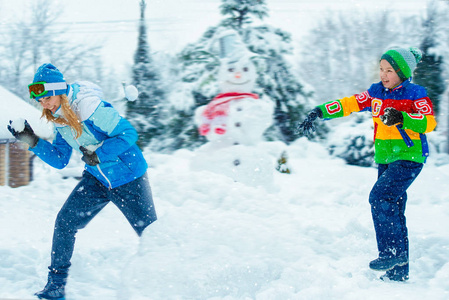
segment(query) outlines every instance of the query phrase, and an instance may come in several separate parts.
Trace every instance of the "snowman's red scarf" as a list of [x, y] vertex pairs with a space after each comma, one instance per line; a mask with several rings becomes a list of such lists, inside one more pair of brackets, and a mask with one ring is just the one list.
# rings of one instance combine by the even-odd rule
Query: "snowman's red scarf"
[[209, 120], [213, 120], [215, 118], [219, 116], [227, 116], [229, 112], [229, 103], [232, 101], [248, 98], [259, 99], [259, 97], [257, 94], [249, 93], [239, 93], [234, 92], [230, 93], [225, 93], [219, 94], [211, 100], [211, 102], [207, 105], [202, 114], [202, 116]]

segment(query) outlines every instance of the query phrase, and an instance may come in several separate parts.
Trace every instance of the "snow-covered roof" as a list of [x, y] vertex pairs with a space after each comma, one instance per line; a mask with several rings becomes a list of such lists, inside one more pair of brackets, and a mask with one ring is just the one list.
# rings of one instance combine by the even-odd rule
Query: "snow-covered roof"
[[13, 137], [7, 128], [9, 121], [21, 118], [28, 120], [35, 133], [40, 137], [45, 138], [50, 138], [53, 134], [53, 125], [44, 119], [40, 119], [41, 115], [41, 111], [38, 109], [7, 90], [7, 89], [0, 85], [0, 139], [9, 139]]

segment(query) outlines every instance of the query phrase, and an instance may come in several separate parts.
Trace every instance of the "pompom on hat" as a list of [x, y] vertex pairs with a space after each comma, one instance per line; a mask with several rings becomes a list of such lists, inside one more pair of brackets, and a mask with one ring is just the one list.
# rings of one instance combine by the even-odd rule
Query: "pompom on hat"
[[390, 49], [381, 56], [381, 60], [384, 59], [389, 62], [398, 75], [400, 79], [405, 80], [411, 77], [417, 65], [421, 60], [422, 56], [422, 52], [417, 48], [413, 47], [407, 48], [402, 48], [396, 47]]
[[[47, 63], [40, 66], [37, 70], [33, 79], [33, 83], [29, 85], [31, 97], [37, 101], [41, 98], [51, 96], [66, 94], [68, 87], [63, 75], [55, 66], [50, 63]], [[34, 93], [34, 96], [31, 92], [33, 88], [32, 87], [40, 84], [41, 83], [44, 88], [39, 94]], [[47, 93], [41, 93], [45, 91]]]

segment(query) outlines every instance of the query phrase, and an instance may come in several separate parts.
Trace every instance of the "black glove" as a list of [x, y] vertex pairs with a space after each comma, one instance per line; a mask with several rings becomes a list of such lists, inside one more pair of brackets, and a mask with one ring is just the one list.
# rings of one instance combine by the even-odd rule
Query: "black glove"
[[99, 159], [95, 151], [91, 151], [82, 146], [79, 147], [83, 154], [82, 160], [87, 164], [91, 166], [95, 166], [100, 163]]
[[309, 113], [305, 120], [297, 127], [298, 131], [299, 134], [302, 135], [311, 136], [312, 132], [316, 131], [315, 130], [315, 127], [313, 122], [318, 118], [322, 118], [323, 115], [321, 110], [318, 106], [311, 111]]
[[21, 141], [26, 143], [32, 148], [34, 148], [38, 142], [39, 138], [34, 132], [33, 130], [27, 121], [28, 120], [25, 120], [24, 125], [25, 125], [23, 131], [18, 132], [12, 127], [11, 126], [12, 122], [10, 119], [9, 123], [10, 123], [7, 127], [7, 128], [15, 138]]
[[388, 107], [384, 109], [384, 114], [380, 116], [381, 121], [385, 124], [385, 125], [390, 126], [400, 123], [403, 123], [403, 116], [401, 112], [392, 107]]

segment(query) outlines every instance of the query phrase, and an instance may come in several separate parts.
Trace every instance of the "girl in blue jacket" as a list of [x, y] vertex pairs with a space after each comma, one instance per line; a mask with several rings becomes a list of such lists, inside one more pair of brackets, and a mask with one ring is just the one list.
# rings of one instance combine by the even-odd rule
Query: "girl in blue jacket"
[[70, 195], [58, 214], [55, 224], [51, 256], [51, 264], [49, 268], [48, 282], [44, 289], [34, 295], [46, 299], [65, 299], [65, 288], [77, 230], [83, 228], [111, 201], [120, 209], [136, 232], [140, 236], [145, 228], [157, 219], [146, 171], [148, 166], [136, 143], [138, 136], [131, 124], [125, 119], [108, 103], [102, 100], [103, 96], [100, 87], [88, 82], [78, 82], [68, 85], [60, 71], [51, 64], [43, 64], [36, 72], [33, 83], [29, 85], [30, 96], [40, 103], [43, 108], [42, 116], [55, 124], [55, 138], [51, 143], [36, 136], [29, 124], [25, 121], [24, 130], [18, 131], [11, 126], [7, 127], [16, 138], [29, 144], [29, 149], [51, 166], [61, 169], [67, 166], [73, 149], [83, 154], [82, 160], [86, 163], [82, 178]]

